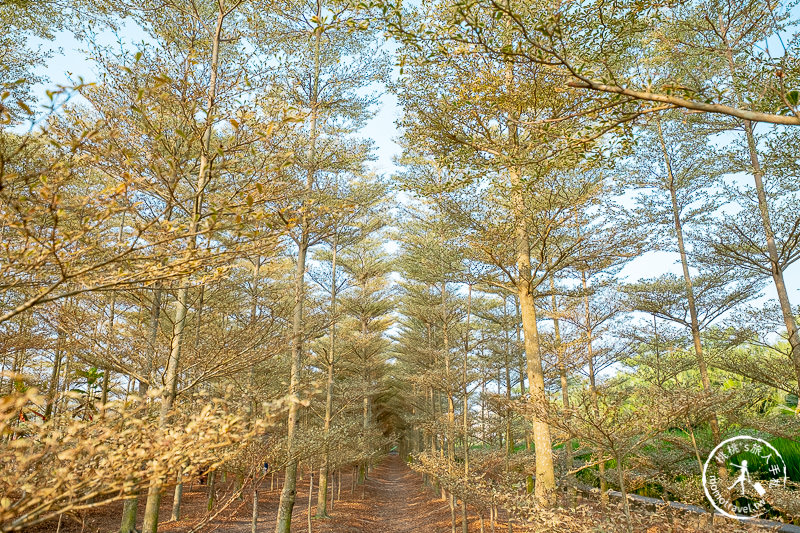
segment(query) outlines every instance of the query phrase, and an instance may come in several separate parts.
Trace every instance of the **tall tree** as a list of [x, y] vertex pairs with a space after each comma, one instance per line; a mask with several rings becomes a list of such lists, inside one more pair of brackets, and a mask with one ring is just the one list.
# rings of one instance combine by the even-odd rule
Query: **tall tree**
[[[351, 25], [358, 23], [358, 14], [348, 2], [303, 2], [292, 5], [283, 5], [263, 18], [274, 29], [267, 41], [278, 48], [281, 77], [278, 94], [290, 105], [299, 110], [303, 117], [296, 137], [291, 140], [291, 147], [296, 156], [294, 164], [286, 169], [287, 176], [295, 185], [295, 202], [279, 211], [280, 217], [294, 230], [291, 234], [297, 248], [294, 297], [293, 332], [289, 395], [294, 396], [298, 391], [300, 371], [303, 367], [303, 332], [306, 260], [309, 248], [331, 234], [331, 227], [323, 209], [313, 205], [324, 173], [359, 170], [369, 156], [369, 144], [345, 140], [348, 136], [359, 130], [371, 115], [375, 94], [362, 92], [371, 84], [382, 81], [387, 73], [386, 63], [370, 31], [352, 31]], [[298, 404], [291, 403], [288, 414], [287, 445], [288, 461], [275, 532], [289, 533], [296, 490], [297, 462], [295, 447], [295, 431], [298, 420]]]

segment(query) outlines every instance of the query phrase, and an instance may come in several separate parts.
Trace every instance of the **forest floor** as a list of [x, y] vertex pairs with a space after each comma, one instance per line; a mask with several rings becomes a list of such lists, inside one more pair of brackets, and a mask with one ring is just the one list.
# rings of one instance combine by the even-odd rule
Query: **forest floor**
[[[431, 489], [422, 484], [420, 475], [414, 472], [397, 456], [391, 456], [372, 470], [366, 482], [352, 490], [352, 474], [342, 476], [341, 500], [335, 500], [328, 519], [314, 519], [313, 515], [316, 509], [316, 488], [312, 500], [312, 533], [445, 533], [450, 531], [450, 510], [447, 502]], [[250, 533], [252, 505], [247, 505], [245, 512], [218, 520], [206, 527], [202, 532], [235, 533]], [[308, 532], [308, 476], [298, 486], [298, 495], [293, 515], [292, 530], [304, 533]], [[262, 495], [267, 501], [259, 501], [260, 524], [258, 531], [272, 531], [276, 514], [279, 489]], [[470, 513], [470, 531], [479, 531], [479, 519], [476, 513]], [[460, 509], [457, 509], [457, 519], [460, 532]]]
[[[353, 486], [351, 471], [335, 477], [334, 488], [336, 496], [328, 519], [315, 519], [318, 476], [315, 475], [311, 506], [312, 518], [312, 533], [450, 533], [450, 510], [447, 502], [430, 488], [422, 484], [421, 475], [414, 472], [397, 456], [390, 457], [374, 468], [364, 484]], [[252, 489], [246, 486], [241, 500], [232, 497], [234, 484], [232, 476], [228, 476], [227, 483], [217, 483], [217, 503], [210, 519], [203, 526], [197, 527], [206, 513], [208, 488], [195, 480], [184, 485], [181, 521], [168, 521], [171, 512], [173, 491], [171, 486], [166, 490], [161, 503], [159, 533], [251, 533]], [[114, 502], [87, 511], [80, 515], [64, 515], [59, 533], [118, 533], [123, 502]], [[280, 494], [281, 473], [276, 473], [274, 480], [269, 477], [260, 483], [257, 532], [264, 533], [273, 532]], [[292, 519], [292, 532], [304, 533], [308, 531], [308, 501], [309, 477], [306, 473], [298, 483], [298, 491]], [[54, 533], [58, 528], [58, 520], [52, 520], [27, 529], [25, 533]], [[474, 511], [469, 515], [470, 531], [479, 531], [479, 518]], [[141, 527], [144, 504], [143, 498], [140, 502], [137, 526]], [[505, 522], [501, 520], [497, 523], [497, 531], [508, 531]], [[460, 509], [456, 508], [458, 532], [460, 532]], [[485, 531], [490, 532], [488, 519]]]
[[[413, 471], [397, 456], [390, 456], [371, 471], [368, 480], [360, 485], [354, 484], [352, 470], [333, 477], [333, 491], [336, 496], [327, 519], [316, 519], [317, 476], [315, 474], [310, 509], [312, 514], [311, 533], [450, 533], [450, 509], [447, 502], [436, 492], [422, 483], [421, 475]], [[169, 521], [172, 503], [172, 486], [165, 491], [160, 510], [159, 533], [250, 533], [252, 516], [252, 486], [246, 486], [240, 501], [235, 496], [233, 475], [217, 485], [217, 502], [211, 515], [207, 514], [208, 487], [195, 480], [185, 484], [181, 520]], [[26, 529], [24, 533], [117, 533], [123, 502], [114, 502], [87, 511], [80, 515], [65, 515], [59, 528], [57, 519]], [[675, 533], [763, 531], [740, 523], [729, 523], [708, 527], [703, 516], [677, 518], [676, 522], [648, 512], [635, 512], [633, 530], [637, 533]], [[271, 533], [274, 528], [280, 494], [281, 472], [260, 481], [257, 533]], [[618, 532], [626, 529], [619, 513], [615, 517], [603, 516], [597, 504], [583, 505], [580, 515], [575, 508], [573, 518], [584, 526], [568, 531]], [[292, 532], [308, 533], [309, 477], [307, 473], [298, 482], [297, 493], [292, 522]], [[479, 516], [472, 509], [469, 515], [469, 533], [480, 532]], [[504, 511], [500, 509], [500, 519], [496, 524], [496, 533], [509, 531]], [[513, 532], [518, 533], [531, 530], [515, 522]], [[457, 532], [461, 532], [461, 512], [456, 508]], [[137, 524], [141, 525], [144, 505], [143, 499], [140, 503]], [[484, 532], [490, 533], [492, 529], [487, 518]], [[546, 527], [537, 531], [556, 531]]]

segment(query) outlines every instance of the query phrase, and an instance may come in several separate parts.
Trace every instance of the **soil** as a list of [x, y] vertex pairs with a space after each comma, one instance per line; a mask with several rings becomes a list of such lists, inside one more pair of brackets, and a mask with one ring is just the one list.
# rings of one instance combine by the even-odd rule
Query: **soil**
[[[423, 484], [421, 475], [413, 471], [397, 456], [390, 456], [371, 471], [365, 483], [359, 485], [352, 483], [355, 472], [349, 469], [331, 477], [335, 496], [328, 518], [317, 519], [313, 516], [316, 512], [317, 478], [315, 474], [310, 509], [312, 516], [310, 533], [451, 533], [449, 504], [433, 489]], [[241, 499], [236, 498], [234, 475], [228, 475], [227, 480], [217, 483], [216, 503], [211, 514], [207, 513], [208, 487], [195, 479], [185, 484], [182, 508], [183, 519], [176, 521], [167, 520], [171, 513], [173, 488], [169, 487], [164, 494], [160, 511], [159, 533], [251, 533], [252, 505], [252, 485], [246, 486]], [[59, 531], [58, 520], [52, 520], [27, 529], [26, 533], [118, 533], [123, 502], [114, 502], [91, 509], [81, 515], [64, 515]], [[635, 513], [635, 531], [645, 533], [694, 533], [712, 531], [734, 531], [724, 526], [715, 529], [704, 522], [705, 516], [676, 518], [675, 524], [669, 517], [647, 513]], [[261, 480], [258, 486], [258, 533], [273, 533], [281, 489], [282, 471]], [[307, 470], [298, 483], [298, 491], [293, 514], [292, 533], [308, 533], [309, 497], [309, 476]], [[584, 514], [573, 518], [597, 532], [625, 531], [624, 523], [605, 520], [599, 505], [584, 506]], [[480, 521], [475, 510], [469, 508], [469, 533], [479, 533]], [[510, 530], [503, 509], [493, 531], [506, 533]], [[456, 532], [461, 533], [461, 514], [459, 506], [456, 510]], [[531, 530], [514, 521], [513, 532], [520, 533]], [[144, 504], [141, 500], [137, 525], [141, 526]], [[487, 517], [484, 521], [484, 533], [493, 532]], [[546, 527], [537, 531], [559, 531]]]
[[[312, 533], [450, 533], [450, 509], [448, 503], [430, 488], [423, 485], [420, 475], [408, 468], [398, 456], [391, 456], [372, 470], [366, 482], [353, 488], [351, 471], [342, 472], [340, 488], [338, 474], [334, 476], [334, 492], [342, 499], [334, 499], [329, 518], [319, 519], [312, 517], [316, 510], [317, 478], [315, 474], [311, 506], [312, 518]], [[184, 485], [181, 521], [167, 521], [171, 513], [173, 489], [169, 486], [161, 500], [159, 533], [251, 533], [252, 487], [246, 487], [241, 500], [234, 498], [234, 476], [228, 476], [227, 482], [217, 483], [217, 503], [208, 522], [198, 529], [194, 529], [206, 514], [208, 489], [196, 479]], [[64, 515], [59, 533], [118, 533], [123, 502], [113, 502], [76, 515]], [[271, 488], [272, 477], [268, 475], [259, 485], [259, 506], [257, 532], [271, 533], [274, 529], [283, 473], [276, 473]], [[298, 492], [292, 519], [292, 532], [307, 533], [309, 477], [307, 473], [298, 482]], [[26, 533], [54, 533], [58, 527], [58, 520], [52, 520], [27, 529]], [[469, 516], [469, 532], [479, 532], [479, 518], [473, 510]], [[139, 517], [136, 525], [141, 526], [144, 503], [142, 498], [139, 507]], [[457, 531], [461, 531], [460, 508], [456, 508]], [[507, 527], [501, 519], [497, 524], [497, 531], [507, 531]], [[490, 531], [488, 518], [485, 522], [486, 532]]]
[[[450, 533], [450, 509], [447, 501], [431, 488], [423, 484], [421, 475], [414, 472], [397, 456], [390, 456], [371, 471], [366, 482], [360, 485], [352, 483], [355, 472], [349, 469], [331, 477], [335, 496], [328, 518], [318, 519], [313, 516], [316, 510], [317, 480], [315, 475], [310, 510], [312, 514], [310, 533]], [[173, 486], [165, 490], [160, 511], [159, 533], [251, 533], [252, 503], [252, 485], [246, 486], [241, 499], [236, 498], [234, 475], [228, 475], [227, 480], [217, 483], [216, 503], [211, 514], [207, 513], [208, 487], [195, 479], [185, 484], [182, 508], [183, 519], [176, 521], [167, 520], [171, 513]], [[113, 502], [73, 515], [63, 515], [59, 529], [58, 520], [52, 520], [27, 529], [25, 533], [114, 533], [119, 531], [122, 502]], [[675, 524], [670, 517], [645, 513], [635, 513], [635, 532], [660, 533], [694, 533], [710, 531], [744, 531], [739, 528], [715, 528], [704, 522], [705, 516], [676, 518]], [[269, 475], [258, 483], [258, 533], [273, 533], [281, 489], [282, 472], [276, 472], [274, 476]], [[298, 482], [298, 492], [293, 514], [292, 533], [308, 533], [309, 497], [309, 476], [307, 471]], [[599, 504], [584, 506], [584, 514], [573, 518], [596, 531], [625, 531], [624, 523], [605, 520]], [[480, 520], [473, 508], [468, 518], [470, 533], [479, 533]], [[501, 509], [495, 533], [511, 531]], [[456, 532], [461, 532], [461, 512], [456, 508]], [[513, 528], [514, 533], [532, 530], [515, 522]], [[144, 504], [141, 500], [137, 525], [141, 526]], [[493, 532], [488, 518], [484, 521], [485, 533]], [[558, 531], [547, 527], [536, 531]]]

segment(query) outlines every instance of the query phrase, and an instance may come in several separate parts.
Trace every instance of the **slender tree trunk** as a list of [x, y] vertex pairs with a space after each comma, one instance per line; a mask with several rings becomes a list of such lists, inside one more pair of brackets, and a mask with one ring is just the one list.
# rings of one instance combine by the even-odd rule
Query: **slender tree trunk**
[[[677, 199], [677, 184], [673, 174], [671, 162], [663, 134], [661, 121], [657, 120], [657, 128], [663, 156], [667, 172], [668, 188], [670, 193], [674, 225], [681, 261], [687, 301], [689, 308], [694, 349], [704, 393], [711, 394], [711, 386], [701, 341], [698, 315], [692, 281], [689, 269], [680, 214], [680, 210]], [[710, 422], [714, 444], [718, 444], [720, 440], [720, 432], [717, 417], [713, 413]]]
[[[504, 357], [505, 389], [505, 395], [507, 403], [505, 410], [505, 420], [506, 460], [508, 463], [508, 457], [514, 453], [514, 440], [512, 428], [512, 417], [511, 400], [512, 396], [511, 392], [512, 388], [511, 373], [510, 364], [511, 346], [508, 329], [504, 327], [505, 342]], [[507, 298], [504, 297], [504, 321], [507, 321], [508, 316], [507, 309]]]
[[[562, 339], [560, 333], [559, 311], [553, 274], [551, 273], [550, 278], [551, 300], [552, 304], [556, 357], [557, 355], [557, 365], [560, 379], [563, 407], [568, 410], [570, 406], [569, 392], [566, 365], [564, 349], [562, 345]], [[573, 461], [572, 440], [570, 436], [565, 443], [565, 456], [566, 472], [572, 471], [573, 466]], [[566, 496], [570, 506], [576, 495], [575, 487], [571, 485]]]
[[451, 519], [451, 533], [456, 533], [456, 512], [455, 507], [456, 509], [455, 495], [451, 492], [449, 492], [447, 498], [450, 509]]
[[462, 533], [468, 533], [468, 519], [466, 497], [469, 492], [469, 445], [469, 407], [468, 366], [468, 362], [470, 350], [470, 338], [471, 332], [470, 328], [472, 297], [472, 283], [468, 284], [467, 306], [464, 343], [464, 357], [462, 369], [463, 395], [463, 450], [464, 472], [464, 484], [465, 494], [462, 495]]
[[258, 491], [258, 486], [255, 480], [253, 484], [253, 488], [252, 505], [253, 505], [251, 523], [251, 533], [257, 533], [258, 513], [258, 506], [259, 502]]
[[[295, 433], [298, 422], [298, 407], [297, 402], [291, 401], [288, 412], [287, 437], [287, 448], [288, 458], [286, 467], [283, 487], [281, 493], [278, 516], [275, 533], [289, 533], [291, 526], [291, 516], [295, 501], [298, 463], [295, 447]], [[289, 391], [290, 396], [296, 394], [299, 381], [299, 374], [302, 363], [302, 327], [305, 267], [307, 248], [307, 237], [303, 235], [300, 241], [295, 279], [295, 306], [293, 320], [293, 336]]]
[[[156, 345], [159, 326], [162, 288], [160, 282], [158, 282], [154, 291], [153, 301], [151, 305], [150, 322], [150, 329], [148, 337], [148, 351], [146, 355], [145, 367], [143, 371], [144, 380], [139, 380], [139, 396], [144, 399], [149, 387], [149, 383], [152, 379], [153, 368], [156, 355]], [[138, 493], [125, 500], [122, 517], [120, 533], [135, 533], [135, 529], [139, 498]]]
[[[219, 54], [223, 22], [226, 15], [219, 4], [215, 29], [212, 39], [211, 65], [206, 114], [196, 189], [194, 194], [193, 207], [188, 234], [188, 253], [193, 254], [197, 244], [197, 232], [199, 225], [202, 207], [203, 193], [209, 181], [209, 154], [214, 120]], [[178, 371], [186, 324], [188, 285], [186, 280], [178, 290], [176, 315], [174, 322], [175, 326], [170, 355], [165, 371], [165, 387], [162, 395], [160, 416], [162, 427], [167, 424], [169, 413], [174, 403], [177, 390]], [[157, 533], [159, 509], [163, 479], [156, 477], [151, 480], [148, 492], [143, 528], [143, 533]]]
[[336, 346], [335, 342], [336, 328], [336, 307], [337, 289], [336, 272], [337, 264], [338, 232], [334, 232], [332, 251], [331, 300], [331, 313], [330, 340], [327, 370], [326, 395], [324, 422], [324, 433], [325, 451], [319, 475], [319, 488], [316, 517], [321, 518], [328, 516], [327, 507], [327, 491], [329, 475], [330, 449], [330, 431], [332, 412], [335, 354]]
[[[800, 396], [800, 337], [796, 320], [792, 309], [784, 279], [783, 267], [780, 262], [771, 221], [768, 202], [763, 181], [763, 171], [759, 160], [752, 123], [748, 121], [744, 121], [748, 147], [758, 199], [759, 210], [766, 237], [771, 273], [776, 290], [785, 325], [790, 346], [791, 352], [790, 356], [794, 366], [795, 376], [798, 383], [798, 396]], [[800, 414], [800, 401], [797, 408], [797, 413]]]
[[[253, 264], [252, 293], [250, 320], [251, 327], [255, 329], [256, 325], [258, 310], [259, 298], [259, 282], [260, 268], [262, 264], [262, 256], [258, 254]], [[250, 398], [249, 414], [254, 420], [258, 415], [258, 407], [254, 392], [255, 380], [255, 361], [250, 366], [248, 373], [248, 394]]]
[[[362, 426], [364, 434], [366, 436], [370, 423], [370, 396], [369, 391], [370, 375], [369, 366], [365, 359], [365, 371], [364, 378], [367, 385], [364, 391], [362, 415]], [[368, 463], [366, 459], [359, 462], [358, 477], [358, 484], [361, 485], [366, 481], [368, 473]], [[361, 333], [364, 339], [367, 339], [368, 330], [368, 326], [366, 317], [362, 316], [361, 321]]]
[[[298, 244], [298, 257], [295, 278], [295, 302], [293, 318], [293, 337], [289, 392], [290, 396], [296, 394], [299, 381], [299, 373], [302, 366], [303, 307], [305, 295], [304, 281], [305, 277], [305, 266], [310, 237], [309, 220], [305, 208], [307, 204], [304, 198], [301, 227], [302, 231]], [[288, 462], [285, 471], [285, 480], [281, 495], [275, 533], [290, 533], [292, 511], [296, 500], [297, 461], [294, 438], [298, 417], [298, 403], [293, 401], [290, 405], [288, 414], [287, 447]], [[318, 108], [318, 90], [320, 71], [320, 46], [322, 35], [322, 27], [318, 26], [314, 33], [315, 44], [314, 49], [314, 74], [312, 92], [310, 101], [311, 113], [309, 152], [309, 167], [307, 171], [305, 191], [306, 195], [312, 191], [316, 168], [316, 147]], [[321, 20], [322, 6], [320, 1], [317, 5], [317, 19]]]
[[447, 452], [448, 458], [451, 462], [455, 460], [455, 444], [453, 435], [455, 423], [454, 398], [453, 399], [450, 353], [448, 328], [449, 314], [447, 303], [447, 292], [446, 281], [443, 279], [441, 289], [442, 323], [443, 346], [445, 373], [445, 380], [447, 384], [446, 398], [447, 402], [447, 425], [445, 437], [447, 448]]
[[[533, 403], [542, 408], [547, 405], [547, 399], [545, 394], [544, 377], [531, 275], [530, 245], [529, 234], [526, 222], [523, 185], [517, 170], [512, 168], [511, 177], [516, 223], [516, 247], [518, 275], [517, 282], [517, 290], [520, 303], [525, 345], [529, 391]], [[549, 424], [538, 416], [534, 416], [533, 424], [536, 471], [535, 496], [537, 503], [545, 508], [552, 507], [555, 502], [555, 479], [551, 436]]]
[[481, 403], [481, 441], [482, 446], [486, 444], [487, 441], [486, 424], [486, 368], [483, 362], [484, 360], [483, 344], [485, 343], [485, 337], [482, 332], [481, 337]]
[[[585, 271], [581, 271], [582, 286], [584, 294], [584, 311], [585, 315], [587, 339], [587, 354], [589, 377], [590, 392], [595, 416], [599, 418], [599, 404], [598, 393], [596, 385], [596, 375], [594, 363], [594, 357], [592, 341], [593, 339], [593, 332], [587, 279]], [[602, 461], [598, 464], [601, 501], [602, 506], [605, 507], [608, 503], [607, 482], [605, 478], [605, 462]]]
[[208, 474], [207, 481], [208, 479], [207, 488], [207, 503], [206, 507], [208, 512], [211, 512], [215, 504], [216, 498], [216, 484], [217, 470], [211, 470]]
[[61, 384], [61, 395], [55, 399], [53, 408], [54, 410], [53, 416], [55, 417], [58, 413], [66, 409], [67, 405], [67, 401], [66, 394], [71, 384], [71, 367], [73, 360], [71, 353], [68, 350], [65, 354], [66, 360], [64, 364], [63, 380]]
[[314, 477], [313, 468], [309, 468], [309, 487], [308, 494], [307, 513], [307, 517], [308, 533], [312, 533], [312, 520], [311, 515], [312, 497], [314, 486]]
[[[160, 416], [162, 426], [167, 426], [168, 416], [173, 404], [177, 385], [178, 366], [183, 339], [183, 333], [186, 322], [186, 308], [188, 287], [184, 285], [178, 292], [177, 307], [175, 319], [175, 329], [173, 334], [170, 358], [167, 365], [165, 376], [165, 388], [162, 394]], [[143, 529], [143, 533], [157, 533], [157, 528], [160, 503], [163, 483], [163, 479], [157, 477], [152, 479], [148, 490]]]
[[49, 420], [54, 413], [54, 404], [58, 395], [58, 390], [59, 386], [63, 339], [64, 333], [59, 326], [54, 354], [54, 361], [50, 381], [48, 386], [48, 390], [44, 415], [45, 419]]
[[632, 533], [632, 527], [630, 509], [628, 501], [625, 481], [624, 476], [624, 471], [622, 463], [622, 457], [619, 455], [616, 456], [618, 479], [623, 502], [623, 508], [626, 519], [626, 525], [627, 533]]
[[[179, 520], [182, 501], [183, 490], [182, 477], [182, 470], [177, 473], [177, 481], [174, 489], [172, 507], [171, 520]], [[196, 315], [195, 336], [194, 347], [196, 356], [199, 356], [199, 347], [200, 333], [202, 325], [202, 317], [204, 298], [204, 291], [205, 287], [201, 285], [200, 294]], [[173, 387], [172, 397], [175, 398], [177, 390], [177, 379]]]
[[[522, 345], [522, 340], [520, 324], [521, 317], [520, 316], [520, 310], [518, 298], [514, 295], [513, 297], [515, 309], [515, 329], [517, 346]], [[524, 393], [526, 382], [525, 378], [526, 370], [526, 360], [523, 352], [519, 360], [520, 390], [522, 395]]]
[[182, 470], [179, 470], [177, 476], [177, 481], [176, 486], [174, 492], [171, 515], [171, 520], [175, 521], [180, 520], [180, 515], [182, 496], [183, 492], [182, 475]]
[[[769, 205], [763, 181], [764, 174], [760, 161], [752, 122], [748, 120], [743, 121], [754, 182], [757, 195], [759, 212], [763, 228], [765, 233], [770, 270], [776, 290], [787, 333], [791, 351], [790, 355], [794, 368], [795, 375], [798, 385], [797, 395], [800, 396], [800, 335], [795, 317], [793, 313], [784, 279], [784, 273], [778, 252], [769, 209]], [[726, 37], [722, 37], [725, 43], [729, 68], [737, 99], [741, 105], [744, 101], [736, 85], [736, 67], [731, 46]], [[800, 417], [800, 401], [795, 412]]]
[[[446, 280], [442, 280], [441, 290], [442, 322], [443, 346], [445, 371], [447, 410], [447, 424], [445, 434], [445, 438], [447, 450], [447, 458], [451, 465], [455, 460], [455, 453], [454, 430], [455, 422], [454, 401], [452, 389], [452, 384], [450, 354], [448, 330], [448, 316]], [[454, 494], [450, 493], [447, 499], [450, 508], [451, 522], [451, 532], [455, 533], [456, 529], [456, 520]]]
[[[519, 301], [516, 294], [514, 295], [515, 315], [515, 329], [517, 346], [522, 346], [522, 334], [520, 325], [521, 319]], [[525, 378], [526, 372], [526, 362], [524, 350], [521, 352], [519, 372], [520, 378], [520, 394], [522, 395], [526, 389], [526, 382]], [[531, 451], [531, 445], [530, 432], [524, 430], [524, 435], [526, 450]]]

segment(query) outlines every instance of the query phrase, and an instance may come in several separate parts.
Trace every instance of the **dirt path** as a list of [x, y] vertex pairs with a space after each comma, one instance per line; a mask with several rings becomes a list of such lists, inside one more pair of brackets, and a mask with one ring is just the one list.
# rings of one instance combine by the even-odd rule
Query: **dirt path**
[[407, 533], [419, 531], [434, 531], [437, 526], [449, 530], [449, 506], [422, 486], [419, 476], [409, 469], [397, 456], [388, 459], [372, 472], [366, 488], [368, 493], [374, 530], [386, 533]]
[[[391, 456], [372, 470], [366, 482], [350, 493], [351, 479], [347, 475], [341, 493], [343, 499], [335, 501], [329, 519], [312, 519], [312, 533], [450, 533], [450, 512], [448, 504], [429, 488], [423, 486], [420, 474], [414, 473], [398, 456]], [[243, 509], [209, 525], [203, 532], [232, 533], [249, 533], [251, 507], [245, 504]], [[308, 478], [298, 483], [298, 493], [292, 521], [292, 532], [307, 533], [308, 505]], [[265, 533], [273, 530], [279, 490], [264, 492], [260, 502], [259, 531]], [[471, 512], [469, 531], [478, 533], [479, 529], [477, 514]], [[316, 490], [313, 495], [311, 509], [313, 514], [316, 504]], [[461, 531], [459, 510], [457, 518], [457, 528]], [[182, 531], [178, 528], [171, 531]]]
[[[391, 456], [372, 471], [369, 478], [363, 487], [363, 498], [360, 490], [356, 490], [357, 501], [342, 501], [335, 510], [331, 520], [314, 524], [314, 532], [327, 533], [450, 533], [450, 510], [448, 504], [432, 491], [422, 484], [420, 475], [414, 472], [397, 456]], [[479, 532], [478, 518], [475, 513], [470, 513], [469, 522], [469, 532]], [[460, 510], [457, 510], [457, 529], [461, 532], [460, 517]]]

